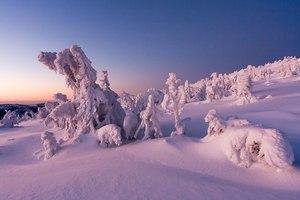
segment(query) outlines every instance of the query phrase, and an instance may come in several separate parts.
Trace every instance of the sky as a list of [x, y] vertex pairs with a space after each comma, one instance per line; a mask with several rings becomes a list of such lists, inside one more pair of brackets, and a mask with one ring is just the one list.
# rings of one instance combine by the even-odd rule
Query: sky
[[125, 0], [99, 0], [95, 1], [61, 0], [42, 1], [38, 0], [5, 0], [0, 2], [0, 73], [1, 77], [0, 92], [0, 103], [30, 103], [51, 100], [54, 93], [61, 92], [71, 97], [71, 90], [67, 88], [63, 76], [52, 71], [42, 64], [38, 62], [37, 57], [40, 51], [57, 52], [76, 44], [81, 47], [92, 62], [92, 66], [97, 70], [107, 70], [112, 89], [119, 93], [125, 91], [135, 94], [144, 92], [149, 88], [166, 89], [165, 81], [169, 72], [175, 72], [182, 81], [188, 80], [192, 83], [209, 76], [212, 72], [227, 73], [244, 68], [249, 64], [257, 66], [280, 59], [286, 56], [300, 56], [300, 1], [295, 0], [223, 1], [181, 0]]

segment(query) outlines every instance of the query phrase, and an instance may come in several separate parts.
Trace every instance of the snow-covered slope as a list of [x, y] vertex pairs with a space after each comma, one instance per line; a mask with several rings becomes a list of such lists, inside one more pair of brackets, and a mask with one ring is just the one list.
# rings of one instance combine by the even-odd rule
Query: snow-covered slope
[[[233, 99], [223, 99], [219, 101], [190, 103], [185, 105], [182, 117], [192, 117], [186, 136], [169, 137], [173, 127], [173, 116], [160, 116], [160, 122], [162, 126], [163, 138], [144, 141], [139, 140], [122, 145], [118, 147], [107, 148], [98, 144], [93, 133], [82, 136], [84, 141], [80, 144], [65, 143], [56, 155], [46, 162], [40, 156], [42, 147], [40, 134], [47, 130], [62, 136], [62, 132], [53, 128], [46, 128], [40, 120], [27, 121], [22, 123], [17, 127], [9, 129], [5, 128], [0, 129], [0, 199], [95, 199], [300, 199], [300, 115], [300, 81], [296, 78], [274, 79], [268, 87], [263, 80], [254, 84], [253, 91], [259, 102], [236, 107]], [[279, 173], [274, 169], [260, 164], [255, 164], [248, 168], [239, 167], [230, 162], [222, 152], [220, 140], [216, 140], [206, 143], [200, 141], [205, 136], [208, 125], [204, 121], [204, 117], [210, 109], [215, 109], [224, 117], [235, 115], [256, 124], [277, 129], [286, 134], [294, 150], [295, 160], [293, 166]]]

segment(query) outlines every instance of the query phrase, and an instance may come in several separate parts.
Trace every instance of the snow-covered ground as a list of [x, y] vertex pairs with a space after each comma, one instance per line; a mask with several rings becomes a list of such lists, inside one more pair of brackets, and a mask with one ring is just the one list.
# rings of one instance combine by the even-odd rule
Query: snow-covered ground
[[[260, 100], [255, 103], [239, 106], [235, 105], [234, 100], [225, 98], [219, 101], [190, 103], [185, 105], [182, 118], [191, 117], [186, 136], [169, 137], [174, 128], [172, 116], [159, 116], [164, 138], [143, 141], [139, 140], [116, 147], [108, 148], [97, 143], [95, 135], [88, 134], [83, 137], [83, 141], [79, 144], [65, 143], [55, 156], [45, 162], [40, 156], [42, 148], [41, 135], [46, 130], [62, 135], [62, 131], [58, 131], [53, 128], [46, 128], [41, 120], [35, 120], [24, 122], [17, 127], [0, 129], [0, 199], [41, 199], [45, 200], [66, 199], [204, 199], [300, 199], [300, 81], [297, 77], [281, 79], [273, 79], [268, 87], [264, 81], [254, 82], [253, 94]], [[222, 140], [215, 140], [205, 143], [200, 140], [207, 134], [208, 124], [204, 122], [204, 117], [210, 109], [214, 109], [224, 117], [236, 116], [267, 128], [275, 128], [286, 135], [290, 142], [294, 151], [295, 159], [293, 166], [277, 173], [276, 169], [260, 164], [254, 164], [247, 168], [237, 166], [228, 160], [222, 150]]]

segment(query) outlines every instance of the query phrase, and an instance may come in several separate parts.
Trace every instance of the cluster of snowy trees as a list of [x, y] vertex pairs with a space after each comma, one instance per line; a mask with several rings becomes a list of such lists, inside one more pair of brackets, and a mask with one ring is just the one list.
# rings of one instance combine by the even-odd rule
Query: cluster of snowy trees
[[255, 67], [250, 65], [245, 69], [228, 74], [221, 74], [213, 73], [210, 78], [202, 79], [197, 82], [193, 84], [189, 84], [187, 80], [184, 86], [187, 98], [187, 102], [204, 101], [209, 101], [219, 100], [226, 97], [230, 97], [237, 100], [237, 105], [241, 105], [255, 102], [257, 101], [256, 97], [252, 94], [252, 86], [254, 81], [264, 81], [267, 85], [271, 84], [271, 80], [277, 78], [284, 78], [294, 76], [300, 74], [300, 60], [295, 57], [286, 57], [282, 60], [280, 60], [273, 63], [267, 63], [266, 65], [262, 66]]
[[[183, 86], [175, 73], [170, 73], [166, 82], [167, 88], [164, 92], [154, 89], [149, 89], [145, 94], [134, 95], [124, 92], [118, 95], [110, 88], [107, 71], [100, 71], [98, 75], [98, 83], [96, 83], [97, 73], [80, 47], [75, 45], [61, 52], [41, 52], [38, 59], [50, 69], [65, 76], [67, 85], [73, 90], [73, 100], [68, 100], [66, 96], [60, 93], [54, 95], [55, 102], [47, 102], [44, 108], [40, 108], [35, 117], [45, 119], [46, 126], [52, 123], [57, 127], [65, 130], [64, 137], [57, 141], [53, 132], [46, 132], [42, 134], [41, 138], [45, 152], [45, 159], [52, 157], [64, 142], [70, 140], [74, 142], [80, 142], [82, 134], [95, 133], [97, 141], [104, 145], [113, 145], [120, 146], [125, 139], [129, 140], [138, 138], [139, 132], [143, 130], [143, 139], [163, 137], [157, 114], [163, 110], [174, 117], [175, 130], [170, 134], [173, 136], [185, 134], [190, 118], [180, 118], [185, 103], [195, 101], [210, 101], [219, 100], [225, 97], [232, 97], [238, 100], [237, 104], [241, 105], [258, 101], [252, 92], [253, 81], [265, 80], [268, 85], [276, 73], [283, 77], [291, 76], [299, 73], [299, 60], [293, 57], [288, 57], [283, 60], [260, 67], [249, 66], [245, 69], [231, 74], [221, 74], [213, 73], [210, 78], [201, 80], [194, 84], [189, 84], [187, 80]], [[225, 120], [214, 110], [210, 110], [204, 119], [208, 124], [208, 135], [202, 140], [208, 142], [221, 137], [224, 141], [224, 152], [228, 159], [237, 164], [248, 167], [254, 162], [263, 162], [278, 169], [282, 169], [292, 164], [294, 160], [293, 152], [288, 141], [278, 130], [265, 128], [252, 124], [246, 120], [232, 118]], [[9, 112], [6, 117], [0, 123], [5, 124], [14, 124], [13, 118]], [[9, 118], [11, 123], [6, 122]]]
[[[118, 146], [122, 144], [122, 139], [136, 139], [141, 129], [145, 130], [143, 139], [162, 137], [162, 133], [157, 116], [158, 111], [157, 106], [164, 102], [164, 108], [174, 115], [175, 121], [176, 134], [184, 134], [186, 125], [189, 120], [185, 119], [181, 121], [179, 117], [185, 102], [185, 95], [183, 86], [180, 86], [175, 74], [170, 74], [167, 84], [169, 87], [167, 95], [156, 89], [150, 89], [143, 95], [132, 96], [124, 91], [119, 97], [110, 87], [107, 71], [100, 71], [98, 78], [99, 83], [96, 83], [97, 77], [97, 72], [92, 66], [90, 61], [79, 46], [74, 45], [60, 52], [41, 52], [38, 57], [39, 61], [46, 65], [49, 69], [65, 76], [66, 83], [73, 91], [73, 100], [68, 100], [65, 95], [59, 93], [54, 95], [55, 102], [49, 102], [45, 104], [45, 107], [38, 109], [37, 118], [45, 119], [45, 123], [47, 126], [52, 123], [59, 128], [64, 129], [64, 137], [54, 143], [54, 135], [47, 132], [42, 135], [42, 139], [47, 159], [55, 153], [57, 149], [57, 145], [69, 140], [80, 143], [82, 134], [95, 133], [100, 143], [110, 145], [114, 144]], [[55, 146], [51, 147], [52, 143]]]
[[73, 91], [73, 99], [70, 101], [66, 101], [66, 99], [62, 98], [59, 103], [50, 113], [46, 120], [46, 125], [52, 121], [58, 126], [66, 130], [63, 140], [67, 140], [71, 139], [79, 143], [81, 135], [92, 132], [93, 134], [97, 128], [98, 129], [105, 125], [114, 123], [121, 127], [126, 114], [117, 100], [118, 95], [110, 89], [110, 85], [108, 80], [106, 71], [101, 71], [99, 74], [99, 84], [96, 83], [97, 73], [95, 69], [91, 66], [91, 62], [84, 53], [80, 47], [74, 45], [69, 48], [61, 52], [41, 52], [38, 57], [39, 61], [46, 65], [50, 69], [65, 76], [66, 83]]
[[221, 115], [216, 112], [216, 110], [210, 110], [204, 119], [209, 124], [207, 136], [202, 141], [208, 142], [216, 139], [220, 139], [223, 146], [223, 151], [229, 160], [238, 165], [246, 167], [250, 167], [252, 163], [257, 162], [263, 163], [275, 168], [279, 171], [289, 166], [291, 166], [294, 160], [294, 156], [293, 151], [289, 142], [285, 136], [276, 129], [264, 128], [258, 125], [253, 125], [248, 121], [235, 118], [230, 118], [227, 120], [223, 119]]

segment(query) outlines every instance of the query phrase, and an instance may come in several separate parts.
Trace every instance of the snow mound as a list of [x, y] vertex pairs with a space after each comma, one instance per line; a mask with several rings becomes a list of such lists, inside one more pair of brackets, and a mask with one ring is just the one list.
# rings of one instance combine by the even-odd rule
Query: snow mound
[[97, 130], [96, 133], [98, 137], [100, 143], [103, 144], [110, 145], [114, 144], [118, 146], [120, 146], [122, 142], [121, 132], [121, 128], [118, 126], [114, 124], [110, 124], [106, 125]]
[[292, 165], [294, 161], [294, 156], [293, 151], [289, 142], [277, 129], [264, 128], [257, 125], [253, 125], [246, 120], [234, 119], [225, 120], [214, 110], [210, 110], [205, 118], [205, 122], [209, 122], [208, 135], [202, 141], [210, 141], [214, 139], [219, 138], [223, 144], [222, 149], [229, 160], [236, 164], [247, 168], [251, 166], [253, 162], [263, 163], [275, 168], [279, 171]]

